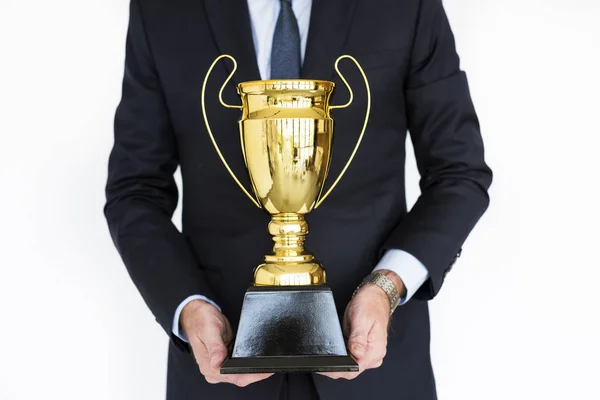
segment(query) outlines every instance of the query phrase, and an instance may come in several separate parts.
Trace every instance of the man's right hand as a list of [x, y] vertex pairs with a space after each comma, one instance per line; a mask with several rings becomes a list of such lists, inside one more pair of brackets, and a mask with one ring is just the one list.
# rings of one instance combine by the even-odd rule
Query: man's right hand
[[269, 377], [273, 374], [238, 374], [224, 375], [220, 374], [220, 368], [228, 353], [228, 346], [233, 339], [232, 329], [226, 317], [214, 306], [202, 300], [193, 300], [183, 308], [180, 319], [181, 327], [188, 339], [201, 373], [205, 377], [206, 381], [212, 384], [226, 382], [243, 387]]

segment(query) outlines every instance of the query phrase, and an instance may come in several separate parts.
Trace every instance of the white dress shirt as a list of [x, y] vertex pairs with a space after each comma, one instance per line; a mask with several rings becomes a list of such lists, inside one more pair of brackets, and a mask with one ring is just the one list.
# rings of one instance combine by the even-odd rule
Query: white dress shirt
[[[280, 9], [280, 0], [247, 0], [251, 22], [252, 33], [260, 75], [263, 80], [270, 79], [270, 65], [272, 41]], [[400, 305], [405, 304], [428, 278], [428, 272], [425, 266], [411, 254], [401, 250], [388, 250], [373, 270], [386, 269], [395, 272], [402, 280], [406, 288], [406, 295], [400, 300]], [[304, 61], [312, 4], [312, 0], [292, 0], [292, 7], [298, 23], [301, 43], [301, 60]], [[179, 323], [181, 311], [190, 301], [198, 299], [206, 301], [221, 310], [217, 303], [199, 294], [186, 298], [176, 309], [173, 322], [173, 333], [183, 340], [187, 340], [180, 328]]]

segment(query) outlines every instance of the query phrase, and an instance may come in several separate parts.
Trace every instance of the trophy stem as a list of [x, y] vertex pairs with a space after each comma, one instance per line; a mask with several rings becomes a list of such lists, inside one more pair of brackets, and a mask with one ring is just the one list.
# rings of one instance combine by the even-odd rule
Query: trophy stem
[[308, 232], [308, 224], [302, 214], [290, 213], [274, 214], [268, 228], [269, 232], [273, 237], [274, 244], [273, 255], [267, 255], [264, 259], [268, 262], [291, 262], [295, 263], [308, 262], [313, 260], [314, 256], [305, 252], [304, 245], [305, 237]]
[[273, 254], [265, 256], [265, 263], [257, 267], [254, 278], [254, 285], [261, 286], [288, 286], [311, 285], [321, 285], [326, 283], [325, 271], [322, 265], [314, 260], [314, 256], [306, 251], [304, 247], [305, 236], [308, 232], [308, 225], [303, 215], [296, 213], [282, 213], [272, 215], [272, 219], [268, 226], [269, 232], [273, 237], [274, 244]]

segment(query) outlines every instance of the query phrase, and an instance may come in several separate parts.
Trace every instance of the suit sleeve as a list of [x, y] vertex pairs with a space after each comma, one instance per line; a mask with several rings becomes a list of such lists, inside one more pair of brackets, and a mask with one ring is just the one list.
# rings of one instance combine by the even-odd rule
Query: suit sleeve
[[173, 224], [171, 219], [177, 204], [178, 194], [173, 175], [178, 165], [176, 144], [158, 74], [153, 62], [150, 48], [145, 36], [141, 10], [137, 0], [132, 0], [126, 44], [126, 58], [121, 100], [116, 110], [114, 130], [114, 146], [110, 155], [106, 191], [107, 202], [104, 209], [111, 236], [132, 280], [149, 308], [163, 328], [179, 346], [185, 347], [172, 333], [173, 318], [178, 305], [189, 296], [200, 294], [214, 298], [186, 240]]
[[401, 249], [413, 255], [425, 265], [430, 275], [414, 296], [417, 300], [429, 300], [437, 295], [448, 272], [460, 254], [463, 244], [489, 204], [488, 190], [492, 180], [492, 173], [484, 159], [484, 149], [478, 120], [471, 98], [465, 73], [460, 68], [453, 35], [441, 0], [421, 0], [417, 20], [409, 70], [405, 84], [406, 109], [410, 134], [420, 175], [421, 194], [415, 205], [390, 235], [383, 246], [382, 252], [391, 249]]

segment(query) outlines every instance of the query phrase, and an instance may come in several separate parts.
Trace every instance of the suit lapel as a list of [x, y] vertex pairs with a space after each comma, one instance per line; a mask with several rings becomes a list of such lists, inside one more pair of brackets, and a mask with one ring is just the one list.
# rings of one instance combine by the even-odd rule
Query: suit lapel
[[311, 12], [310, 24], [305, 57], [301, 74], [302, 78], [313, 79], [329, 80], [333, 74], [335, 61], [341, 54], [354, 9], [356, 0], [313, 0]]
[[[238, 63], [238, 69], [233, 79], [236, 82], [250, 81], [260, 79], [260, 75], [256, 58], [255, 50], [253, 41], [248, 8], [246, 0], [205, 0], [205, 4], [208, 21], [216, 42], [221, 54], [228, 54], [234, 57]], [[230, 73], [232, 69], [232, 63], [224, 59], [222, 62]]]

